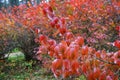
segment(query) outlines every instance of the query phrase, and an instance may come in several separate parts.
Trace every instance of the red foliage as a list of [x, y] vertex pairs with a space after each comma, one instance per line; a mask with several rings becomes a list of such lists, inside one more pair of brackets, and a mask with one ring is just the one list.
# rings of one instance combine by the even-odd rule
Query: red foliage
[[[62, 78], [69, 78], [78, 76], [83, 75], [89, 80], [114, 80], [118, 79], [119, 75], [120, 65], [120, 41], [118, 40], [115, 41], [114, 44], [118, 49], [118, 51], [114, 52], [106, 52], [105, 50], [101, 50], [97, 51], [92, 47], [98, 48], [94, 46], [96, 46], [105, 45], [107, 41], [108, 42], [107, 38], [111, 38], [113, 32], [114, 34], [115, 30], [115, 26], [118, 25], [117, 20], [116, 22], [111, 18], [115, 15], [119, 14], [119, 12], [116, 12], [119, 7], [119, 5], [116, 0], [111, 1], [109, 4], [108, 0], [79, 0], [59, 1], [51, 0], [50, 2], [46, 3], [44, 2], [37, 6], [30, 6], [28, 9], [25, 5], [24, 8], [19, 7], [15, 7], [13, 11], [9, 16], [15, 21], [20, 23], [26, 27], [27, 29], [32, 30], [36, 35], [36, 39], [34, 40], [40, 44], [39, 49], [36, 55], [39, 60], [42, 60], [41, 55], [44, 54], [49, 54], [52, 61], [52, 65], [50, 65], [55, 77], [57, 78], [61, 77]], [[16, 12], [14, 12], [14, 10], [18, 10], [16, 9], [20, 9]], [[120, 29], [116, 26], [116, 30]], [[59, 40], [55, 38], [60, 37]], [[111, 34], [110, 35], [107, 33], [111, 32]], [[5, 18], [4, 17], [3, 14], [1, 17]]]
[[115, 46], [120, 49], [120, 41], [118, 40], [117, 39], [114, 43]]
[[[54, 43], [54, 42], [49, 40], [49, 37], [45, 45], [43, 43], [43, 46], [45, 46], [49, 52], [49, 54], [50, 56], [55, 58], [55, 59], [52, 64], [52, 70], [56, 78], [60, 77], [65, 78], [70, 77], [68, 76], [72, 76], [74, 77], [83, 74], [89, 80], [93, 80], [97, 79], [102, 80], [109, 80], [111, 79], [116, 80], [118, 76], [119, 75], [114, 75], [115, 72], [119, 70], [120, 64], [120, 60], [117, 55], [118, 55], [119, 52], [116, 52], [116, 55], [113, 55], [113, 53], [107, 53], [103, 50], [104, 51], [96, 51], [95, 49], [84, 45], [84, 38], [80, 36], [78, 36], [76, 37], [72, 32], [67, 29], [66, 22], [65, 18], [56, 17], [56, 15], [54, 13], [55, 12], [48, 9], [49, 10], [46, 14], [48, 15], [48, 19], [50, 20], [50, 23], [53, 22], [55, 23], [51, 25], [53, 29], [56, 29], [60, 32], [57, 34], [62, 34], [63, 40], [55, 44]], [[115, 46], [119, 48], [119, 41], [116, 41], [115, 44]], [[72, 6], [77, 6], [82, 4], [83, 3], [79, 4], [78, 5], [79, 1], [78, 1]], [[53, 49], [49, 49], [49, 46], [51, 46], [54, 45]], [[90, 7], [93, 9], [94, 11], [94, 7]], [[49, 13], [49, 11], [52, 12], [52, 13]], [[57, 25], [57, 27], [54, 26]], [[112, 56], [111, 57], [111, 58], [108, 57]], [[59, 24], [59, 28], [58, 26]], [[51, 15], [52, 14], [54, 15]]]

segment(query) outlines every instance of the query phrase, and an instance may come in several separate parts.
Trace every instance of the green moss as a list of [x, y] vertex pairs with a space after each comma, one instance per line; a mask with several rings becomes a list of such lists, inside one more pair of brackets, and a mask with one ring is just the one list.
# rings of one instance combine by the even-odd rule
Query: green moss
[[8, 59], [8, 61], [14, 62], [19, 61], [21, 61], [25, 59], [25, 57], [23, 53], [21, 52], [17, 52], [15, 53], [10, 53]]

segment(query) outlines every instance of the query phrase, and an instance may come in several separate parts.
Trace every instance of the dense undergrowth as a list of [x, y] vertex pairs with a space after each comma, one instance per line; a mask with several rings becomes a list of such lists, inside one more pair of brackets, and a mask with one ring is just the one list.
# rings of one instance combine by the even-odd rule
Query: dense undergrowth
[[[13, 44], [21, 49], [25, 53], [26, 57], [26, 61], [32, 58], [39, 60], [45, 69], [48, 69], [53, 72], [54, 75], [56, 79], [66, 79], [70, 80], [78, 78], [79, 76], [83, 76], [88, 80], [118, 80], [120, 77], [119, 73], [120, 73], [120, 38], [120, 1], [116, 0], [110, 0], [112, 1], [106, 0], [74, 0], [66, 1], [56, 0], [52, 0], [49, 2], [42, 2], [42, 3], [38, 5], [34, 5], [34, 6], [29, 3], [28, 2], [28, 6], [24, 5], [16, 6], [14, 8], [4, 9], [0, 12], [0, 29], [1, 33], [0, 36], [2, 44], [0, 44], [0, 51], [5, 51], [10, 52], [5, 49], [11, 49], [12, 46], [14, 48]], [[2, 52], [0, 55], [4, 56], [5, 53]], [[9, 44], [13, 45], [9, 48]]]

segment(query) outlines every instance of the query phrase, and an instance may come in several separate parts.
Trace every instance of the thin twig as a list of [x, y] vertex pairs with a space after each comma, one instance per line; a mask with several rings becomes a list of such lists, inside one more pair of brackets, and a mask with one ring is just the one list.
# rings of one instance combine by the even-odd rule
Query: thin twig
[[108, 62], [99, 58], [96, 57], [96, 59], [102, 62], [113, 65], [117, 65], [117, 64], [110, 62]]

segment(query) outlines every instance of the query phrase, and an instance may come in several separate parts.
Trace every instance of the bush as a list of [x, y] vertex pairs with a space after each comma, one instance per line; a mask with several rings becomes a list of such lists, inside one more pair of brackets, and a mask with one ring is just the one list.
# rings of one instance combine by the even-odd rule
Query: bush
[[10, 53], [13, 49], [17, 47], [18, 48], [25, 54], [26, 60], [28, 60], [32, 59], [32, 58], [34, 54], [33, 55], [34, 51], [33, 53], [35, 47], [37, 47], [37, 45], [34, 41], [35, 37], [34, 33], [30, 30], [25, 28], [24, 26], [19, 24], [13, 20], [14, 19], [8, 17], [8, 15], [6, 15], [1, 12], [0, 15], [1, 13], [0, 17], [2, 17], [2, 19], [0, 21], [0, 33], [1, 31], [0, 38], [0, 58], [4, 58], [5, 54]]
[[[37, 33], [41, 35], [39, 35], [36, 41], [41, 44], [40, 45], [39, 50], [37, 53], [37, 57], [40, 61], [42, 59], [41, 55], [46, 54], [48, 54], [51, 58], [51, 60], [53, 60], [51, 65], [51, 69], [57, 79], [72, 79], [79, 76], [84, 75], [86, 79], [91, 80], [97, 80], [95, 79], [102, 80], [106, 80], [108, 79], [115, 80], [119, 79], [120, 56], [120, 50], [119, 52], [120, 46], [120, 41], [112, 42], [114, 43], [108, 42], [112, 35], [116, 35], [111, 38], [114, 38], [118, 39], [118, 33], [114, 34], [115, 32], [115, 28], [118, 23], [118, 22], [114, 24], [114, 23], [113, 20], [111, 24], [111, 18], [116, 16], [113, 15], [114, 10], [114, 8], [117, 13], [116, 7], [111, 9], [111, 6], [107, 6], [107, 10], [110, 7], [110, 12], [105, 10], [105, 13], [101, 14], [103, 17], [107, 16], [108, 20], [105, 19], [105, 21], [109, 21], [106, 23], [100, 23], [100, 24], [96, 21], [100, 21], [104, 20], [104, 19], [100, 19], [103, 18], [99, 16], [99, 9], [103, 11], [104, 13], [104, 9], [100, 6], [104, 7], [103, 3], [109, 2], [106, 0], [98, 0], [100, 1], [95, 0], [89, 1], [91, 0], [83, 0], [83, 2], [78, 0], [65, 1], [60, 1], [62, 4], [58, 10], [62, 10], [63, 12], [67, 10], [66, 7], [68, 6], [72, 6], [74, 12], [72, 14], [72, 20], [68, 18], [68, 15], [66, 15], [61, 12], [57, 14], [58, 13], [55, 14], [54, 8], [59, 7], [59, 1], [60, 0], [56, 1], [53, 0], [48, 3], [43, 3], [43, 13], [47, 18], [49, 22], [50, 20], [50, 26], [53, 29], [57, 30], [59, 35], [61, 35], [62, 39], [63, 40], [58, 41], [54, 39], [49, 38], [49, 36], [43, 34]], [[98, 50], [96, 49], [101, 49], [103, 46], [101, 45], [105, 45], [107, 44], [110, 43], [114, 46], [114, 45], [119, 49], [115, 51], [117, 52], [111, 52], [103, 50]], [[97, 44], [93, 44], [89, 42], [88, 35], [92, 39], [99, 39]], [[86, 35], [83, 36], [83, 35], [78, 32], [74, 34], [74, 29], [78, 30], [80, 28], [81, 32], [85, 30]], [[82, 16], [85, 21], [85, 23], [81, 28], [81, 26], [79, 27], [78, 25], [82, 25], [82, 22], [84, 23], [84, 21], [77, 22], [81, 20], [75, 20], [78, 18], [82, 19], [81, 18]], [[82, 9], [87, 12], [84, 16], [84, 12], [80, 17], [79, 13]], [[119, 5], [114, 5], [112, 7], [116, 6], [119, 7]], [[101, 48], [97, 48], [96, 46], [100, 46]], [[110, 35], [107, 33], [111, 31]], [[116, 2], [113, 1], [111, 4]], [[71, 24], [69, 26], [69, 23], [73, 23]], [[78, 8], [78, 14], [77, 11], [76, 11]], [[94, 35], [91, 36], [91, 34], [94, 34]], [[84, 7], [88, 7], [84, 9]], [[83, 37], [79, 36], [82, 35]], [[48, 62], [47, 59], [46, 62]], [[106, 35], [108, 36], [103, 36]]]
[[34, 38], [35, 40], [35, 36], [33, 32], [27, 29], [25, 29], [22, 31], [19, 32], [23, 34], [19, 35], [18, 34], [17, 42], [18, 42], [20, 46], [19, 47], [23, 53], [24, 53], [25, 57], [26, 60], [30, 60], [33, 59], [35, 54], [34, 51], [35, 48], [38, 47], [38, 44], [36, 43], [35, 42]]
[[[111, 42], [112, 42], [116, 39], [118, 39], [117, 33], [115, 29], [115, 27], [119, 25], [120, 19], [120, 14], [119, 9], [120, 11], [119, 2], [115, 1], [104, 0], [95, 1], [97, 0], [89, 1], [90, 0], [82, 1], [77, 0], [69, 1], [61, 1], [57, 0], [59, 1], [53, 2], [51, 0], [50, 4], [56, 14], [57, 15], [61, 16], [65, 18], [66, 18], [67, 28], [71, 30], [75, 35], [80, 35], [84, 37], [85, 39], [85, 44], [86, 44], [97, 49], [97, 50], [101, 50], [104, 49], [112, 51], [116, 51], [116, 48], [112, 47], [106, 43]], [[56, 4], [57, 2], [57, 6]]]
[[[101, 80], [105, 80], [109, 79], [112, 80], [116, 80], [119, 78], [120, 56], [120, 41], [118, 40], [120, 35], [119, 28], [117, 32], [116, 30], [116, 26], [119, 26], [119, 18], [115, 17], [120, 15], [119, 9], [120, 3], [116, 0], [111, 1], [107, 0], [81, 0], [83, 1], [75, 0], [68, 1], [54, 0], [49, 1], [51, 2], [46, 3], [44, 2], [37, 6], [33, 6], [29, 5], [29, 8], [25, 6], [14, 7], [11, 12], [10, 15], [11, 19], [7, 17], [13, 25], [13, 21], [15, 22], [14, 25], [15, 26], [16, 22], [18, 27], [18, 23], [23, 26], [21, 31], [21, 29], [20, 28], [20, 33], [24, 33], [19, 36], [15, 39], [21, 44], [20, 47], [24, 52], [28, 53], [26, 57], [28, 57], [33, 48], [33, 47], [37, 46], [34, 43], [34, 37], [36, 42], [40, 45], [36, 49], [36, 58], [41, 61], [43, 60], [44, 61], [44, 65], [50, 68], [54, 74], [54, 76], [58, 79], [72, 79], [79, 76], [84, 75], [86, 79], [90, 80], [94, 80], [96, 79]], [[112, 45], [114, 49], [110, 48], [112, 46], [107, 44], [112, 44]], [[44, 55], [45, 55], [45, 59], [43, 59]], [[113, 52], [108, 52], [110, 51], [115, 51]], [[49, 54], [49, 57], [47, 56], [46, 55]], [[59, 39], [58, 41], [58, 37], [60, 37]], [[22, 39], [23, 41], [19, 40]], [[117, 48], [114, 47], [115, 45]], [[116, 40], [115, 42], [113, 41]]]

